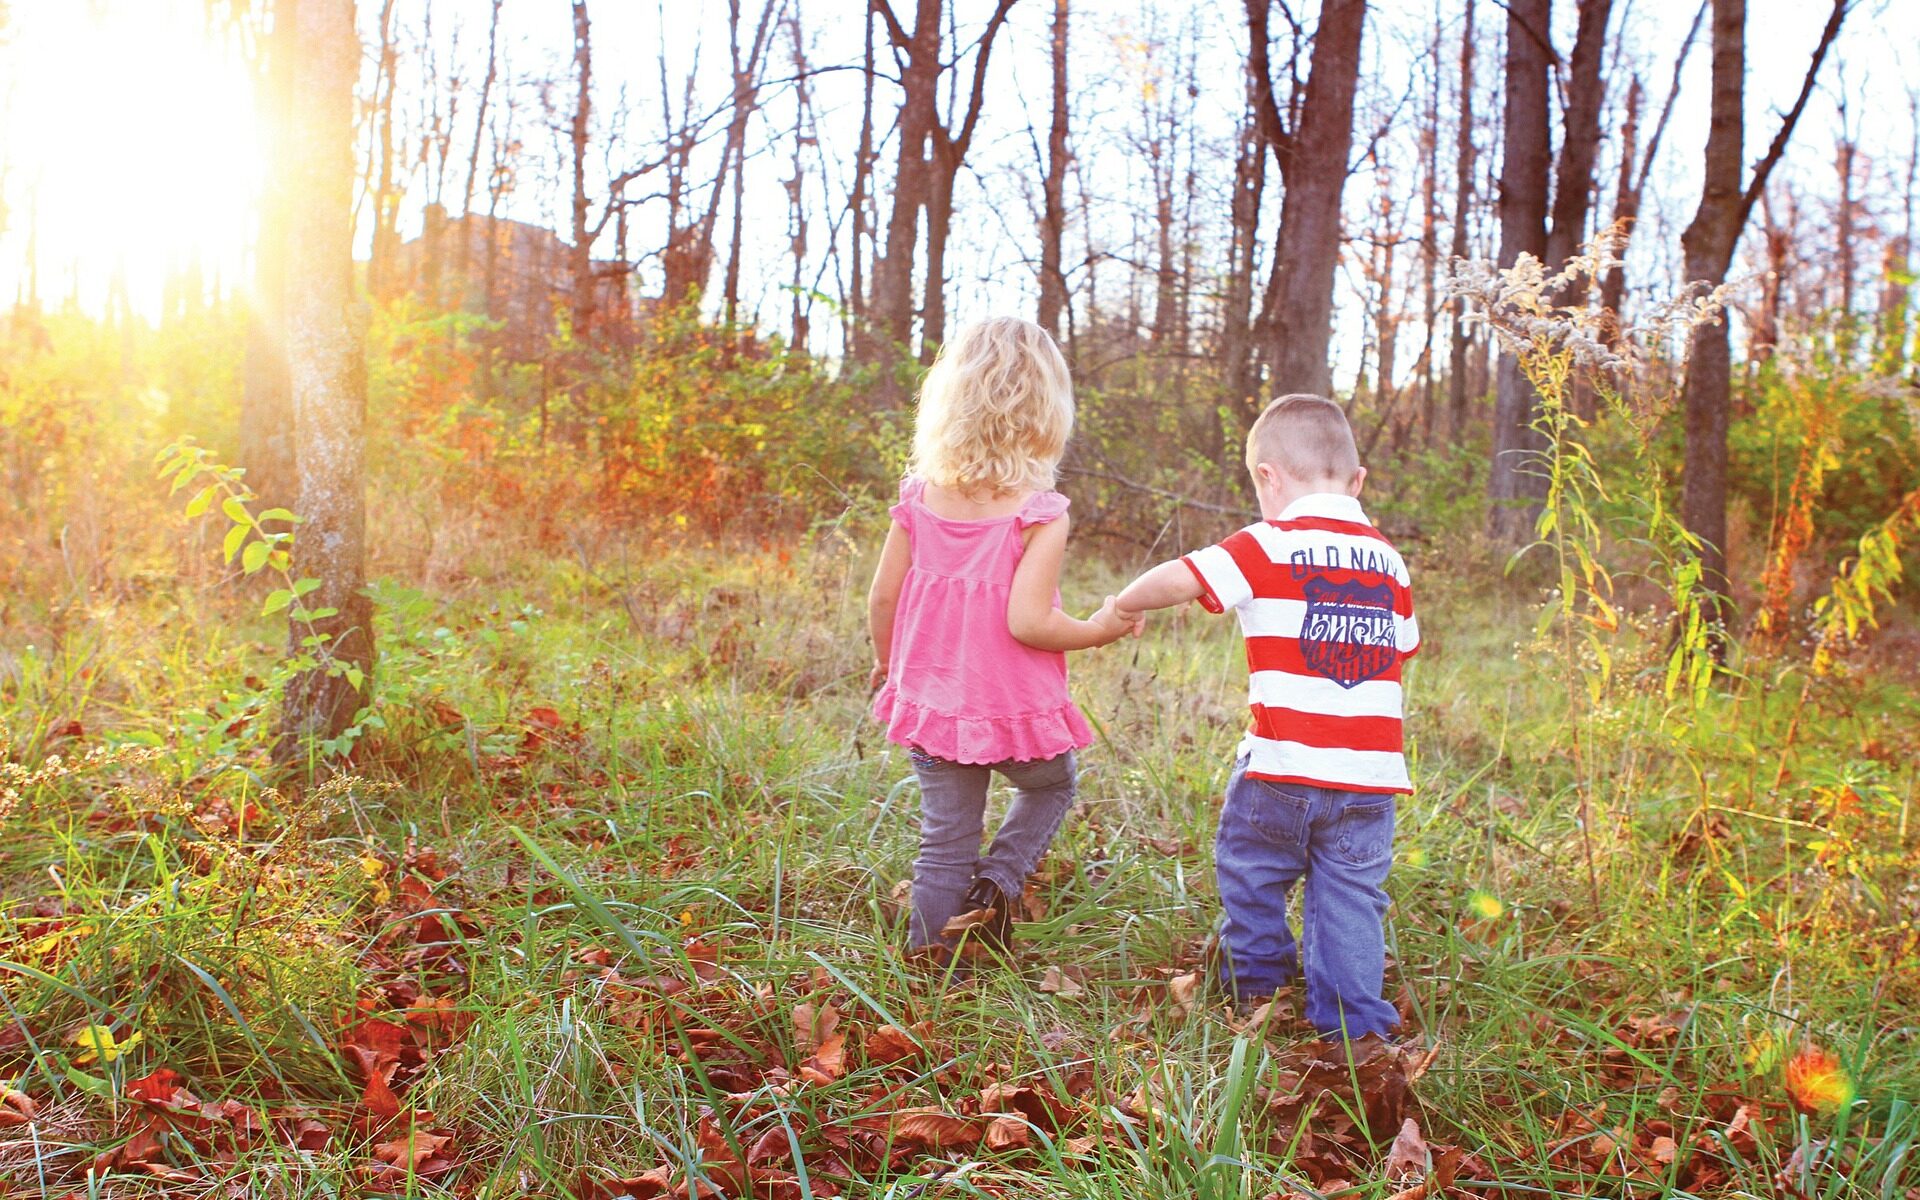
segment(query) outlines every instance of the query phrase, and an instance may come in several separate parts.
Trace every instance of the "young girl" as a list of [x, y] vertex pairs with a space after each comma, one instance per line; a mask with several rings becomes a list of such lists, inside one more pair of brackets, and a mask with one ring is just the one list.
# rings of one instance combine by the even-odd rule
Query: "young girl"
[[[908, 752], [921, 789], [921, 842], [914, 868], [910, 949], [956, 946], [942, 930], [956, 915], [986, 909], [992, 914], [971, 932], [984, 946], [1004, 952], [1011, 934], [1012, 904], [1065, 818], [1076, 790], [1075, 749], [1091, 744], [1091, 728], [1067, 695], [1065, 651], [1108, 644], [1132, 630], [1107, 604], [1089, 620], [1072, 619], [1058, 608], [1057, 583], [1068, 533], [1067, 499], [1051, 489], [1073, 422], [1073, 404], [1067, 364], [1051, 337], [1036, 324], [998, 317], [966, 328], [947, 344], [925, 378], [919, 399], [912, 458], [869, 596], [875, 716]], [[1016, 796], [985, 857], [979, 855], [989, 781], [996, 770], [1016, 787]]]

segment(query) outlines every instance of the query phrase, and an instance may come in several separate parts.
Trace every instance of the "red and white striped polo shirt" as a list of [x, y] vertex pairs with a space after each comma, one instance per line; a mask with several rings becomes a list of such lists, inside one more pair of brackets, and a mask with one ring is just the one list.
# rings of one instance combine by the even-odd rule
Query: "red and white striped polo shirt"
[[1402, 662], [1417, 651], [1420, 639], [1403, 558], [1366, 518], [1357, 498], [1318, 492], [1295, 500], [1276, 520], [1259, 522], [1183, 559], [1202, 584], [1201, 604], [1211, 612], [1237, 611], [1246, 638], [1253, 724], [1241, 749], [1249, 755], [1249, 776], [1351, 791], [1403, 793], [1412, 791], [1403, 753]]

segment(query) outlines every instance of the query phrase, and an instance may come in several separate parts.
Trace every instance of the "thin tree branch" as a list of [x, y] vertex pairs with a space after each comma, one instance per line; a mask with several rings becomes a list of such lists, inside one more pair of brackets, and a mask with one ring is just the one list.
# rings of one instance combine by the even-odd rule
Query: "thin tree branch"
[[1743, 230], [1753, 207], [1764, 188], [1771, 172], [1781, 157], [1814, 88], [1820, 68], [1841, 27], [1850, 5], [1850, 0], [1834, 0], [1833, 7], [1814, 52], [1799, 94], [1759, 165], [1743, 197], [1733, 229]]

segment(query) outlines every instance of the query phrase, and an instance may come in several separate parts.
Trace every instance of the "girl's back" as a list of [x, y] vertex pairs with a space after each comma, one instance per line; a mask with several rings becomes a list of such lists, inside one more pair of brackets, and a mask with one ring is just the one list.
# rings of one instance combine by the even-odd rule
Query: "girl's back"
[[1008, 630], [1008, 599], [1029, 527], [1055, 521], [1067, 511], [1068, 499], [1048, 489], [979, 508], [1012, 508], [1007, 512], [965, 518], [943, 514], [963, 510], [964, 500], [930, 491], [922, 479], [908, 478], [891, 513], [910, 541], [910, 564], [900, 592], [889, 659], [896, 667], [876, 699], [875, 714], [887, 724], [890, 740], [954, 762], [983, 763], [1046, 758], [1091, 741], [1091, 729], [1067, 695], [1065, 654], [1023, 646]]

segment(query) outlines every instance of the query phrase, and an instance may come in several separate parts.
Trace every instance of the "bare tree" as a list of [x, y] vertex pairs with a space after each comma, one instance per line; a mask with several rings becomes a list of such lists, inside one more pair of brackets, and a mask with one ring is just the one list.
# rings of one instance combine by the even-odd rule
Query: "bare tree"
[[247, 469], [247, 483], [265, 507], [293, 508], [297, 498], [293, 437], [293, 412], [285, 344], [288, 204], [287, 158], [292, 116], [292, 0], [277, 0], [263, 13], [269, 24], [259, 42], [260, 52], [255, 68], [256, 109], [262, 128], [263, 171], [254, 246], [254, 286], [248, 306], [240, 421], [240, 459]]
[[570, 123], [571, 171], [572, 175], [570, 273], [572, 283], [571, 313], [574, 336], [585, 341], [592, 336], [597, 295], [592, 256], [593, 242], [598, 231], [589, 225], [590, 200], [586, 189], [586, 163], [590, 136], [592, 48], [591, 43], [591, 22], [587, 0], [571, 0], [576, 95]]
[[[1617, 258], [1624, 259], [1628, 244], [1637, 225], [1646, 183], [1680, 91], [1684, 67], [1712, 1], [1703, 0], [1677, 53], [1665, 101], [1636, 169], [1631, 145], [1623, 148], [1620, 178], [1612, 221], [1620, 230], [1621, 240], [1615, 251]], [[1620, 327], [1619, 313], [1625, 296], [1624, 262], [1616, 262], [1602, 279], [1600, 299], [1610, 343]]]
[[[994, 41], [1015, 0], [999, 0], [974, 51], [974, 71], [965, 111], [956, 129], [941, 120], [938, 110], [939, 82], [948, 65], [942, 58], [944, 0], [918, 0], [913, 30], [909, 32], [894, 13], [890, 0], [871, 0], [871, 10], [883, 23], [899, 67], [903, 93], [897, 131], [897, 158], [885, 252], [875, 264], [871, 305], [875, 338], [868, 345], [869, 356], [883, 363], [911, 350], [914, 310], [913, 270], [918, 253], [920, 218], [925, 214], [927, 230], [927, 273], [924, 286], [922, 317], [923, 345], [931, 348], [944, 337], [945, 248], [951, 221], [954, 184], [976, 130], [984, 100], [985, 80]], [[883, 379], [879, 399], [895, 403], [901, 398], [892, 378]]]
[[1902, 226], [1899, 235], [1889, 240], [1884, 253], [1879, 314], [1882, 369], [1891, 375], [1904, 369], [1907, 362], [1909, 296], [1913, 281], [1912, 255], [1915, 235], [1916, 182], [1920, 182], [1920, 90], [1909, 91], [1910, 142], [1902, 194]]
[[373, 231], [368, 270], [369, 289], [377, 299], [389, 299], [395, 292], [398, 283], [394, 277], [399, 243], [397, 228], [400, 197], [395, 178], [396, 155], [394, 125], [394, 105], [397, 88], [398, 44], [394, 21], [395, 0], [382, 0], [378, 24], [379, 47], [372, 99], [373, 135], [369, 144]]
[[[373, 661], [371, 604], [365, 593], [363, 446], [366, 378], [361, 314], [353, 290], [352, 229], [354, 87], [360, 59], [351, 0], [294, 0], [290, 40], [292, 113], [288, 157], [287, 347], [300, 484], [298, 510], [304, 519], [293, 547], [293, 575], [320, 581], [304, 602], [316, 611], [333, 613], [314, 621], [314, 632], [325, 640], [323, 662], [295, 677], [287, 687], [277, 758], [296, 763], [310, 755], [313, 740], [335, 737], [348, 726], [362, 704]], [[311, 653], [306, 623], [292, 622], [290, 637], [295, 653]]]
[[[1246, 100], [1236, 135], [1227, 276], [1223, 300], [1221, 344], [1222, 370], [1229, 403], [1251, 407], [1256, 384], [1252, 356], [1252, 322], [1253, 276], [1259, 241], [1258, 226], [1265, 188], [1267, 151], [1254, 101], [1255, 85], [1249, 73], [1246, 79]], [[1232, 439], [1223, 439], [1223, 448]]]
[[[1468, 257], [1474, 167], [1476, 152], [1473, 138], [1474, 54], [1476, 39], [1473, 0], [1466, 0], [1460, 42], [1458, 116], [1455, 165], [1455, 199], [1452, 225], [1451, 254], [1455, 260]], [[1465, 298], [1455, 298], [1452, 305], [1449, 368], [1449, 429], [1456, 440], [1464, 433], [1469, 397], [1469, 333], [1466, 321], [1467, 309]]]
[[808, 213], [805, 201], [805, 173], [803, 150], [818, 141], [811, 131], [811, 117], [808, 81], [810, 75], [804, 38], [800, 0], [794, 0], [794, 9], [787, 22], [791, 43], [791, 57], [795, 81], [795, 112], [792, 139], [791, 178], [785, 182], [789, 200], [789, 247], [793, 262], [791, 285], [791, 346], [805, 353], [810, 335], [810, 305], [804, 285], [805, 260], [808, 248]]
[[732, 163], [732, 205], [729, 253], [724, 280], [724, 318], [729, 327], [737, 326], [743, 228], [745, 163], [745, 140], [751, 118], [757, 108], [762, 61], [777, 8], [772, 0], [764, 4], [748, 55], [743, 59], [740, 43], [740, 0], [729, 0], [729, 40], [733, 85], [731, 115], [724, 154]]
[[1069, 39], [1069, 0], [1054, 0], [1050, 42], [1052, 105], [1043, 188], [1043, 205], [1039, 228], [1041, 244], [1039, 284], [1038, 323], [1058, 339], [1062, 336], [1061, 316], [1067, 302], [1067, 288], [1062, 263], [1065, 222], [1065, 178], [1068, 168], [1069, 100], [1067, 58]]
[[1366, 0], [1328, 0], [1323, 4], [1306, 84], [1289, 97], [1288, 112], [1297, 116], [1291, 125], [1279, 107], [1269, 60], [1271, 0], [1246, 0], [1256, 104], [1265, 140], [1273, 150], [1284, 188], [1279, 232], [1261, 314], [1275, 390], [1331, 393], [1330, 347], [1332, 328], [1333, 284], [1342, 240], [1341, 199], [1346, 181], [1362, 40], [1367, 12]]
[[932, 352], [944, 341], [946, 272], [945, 251], [950, 232], [957, 178], [973, 140], [984, 103], [985, 82], [995, 38], [1016, 0], [999, 0], [975, 51], [973, 77], [964, 115], [957, 129], [937, 117], [928, 127], [930, 165], [926, 203], [927, 250], [922, 315], [922, 361], [931, 361]]
[[[1571, 59], [1562, 145], [1556, 169], [1548, 123], [1548, 80], [1555, 56], [1551, 43], [1551, 0], [1517, 0], [1508, 6], [1505, 137], [1500, 186], [1501, 241], [1499, 263], [1506, 268], [1528, 253], [1556, 272], [1585, 240], [1603, 95], [1602, 54], [1612, 0], [1579, 0], [1576, 40]], [[1531, 534], [1546, 482], [1527, 458], [1542, 447], [1535, 423], [1537, 398], [1515, 355], [1501, 354], [1496, 385], [1493, 456], [1489, 477], [1489, 535], [1499, 542], [1515, 546]], [[1579, 295], [1556, 295], [1556, 303], [1578, 303]], [[1551, 223], [1549, 227], [1548, 182], [1553, 174]]]
[[[492, 0], [488, 39], [487, 64], [477, 101], [473, 139], [469, 150], [461, 210], [463, 216], [471, 214], [479, 166], [482, 141], [488, 129], [489, 107], [497, 80], [499, 63], [498, 39], [501, 10], [504, 0]], [[472, 237], [470, 232], [460, 239], [457, 258], [463, 277], [469, 260]]]
[[[1797, 98], [1747, 185], [1743, 186], [1746, 0], [1712, 0], [1712, 92], [1701, 201], [1681, 239], [1687, 279], [1713, 287], [1723, 282], [1748, 217], [1792, 135], [1847, 10], [1847, 0], [1835, 0]], [[1708, 615], [1723, 624], [1732, 615], [1726, 565], [1726, 455], [1731, 402], [1731, 354], [1727, 322], [1723, 319], [1695, 326], [1691, 337], [1684, 389], [1685, 447], [1681, 517], [1690, 531], [1702, 541], [1703, 586], [1712, 594]]]
[[848, 361], [864, 361], [867, 355], [866, 347], [867, 285], [865, 274], [867, 244], [871, 237], [868, 219], [868, 200], [874, 157], [873, 105], [875, 85], [874, 60], [874, 12], [870, 5], [864, 15], [863, 82], [862, 118], [849, 203], [851, 215], [851, 258], [849, 287], [844, 306], [848, 316], [846, 340]]

